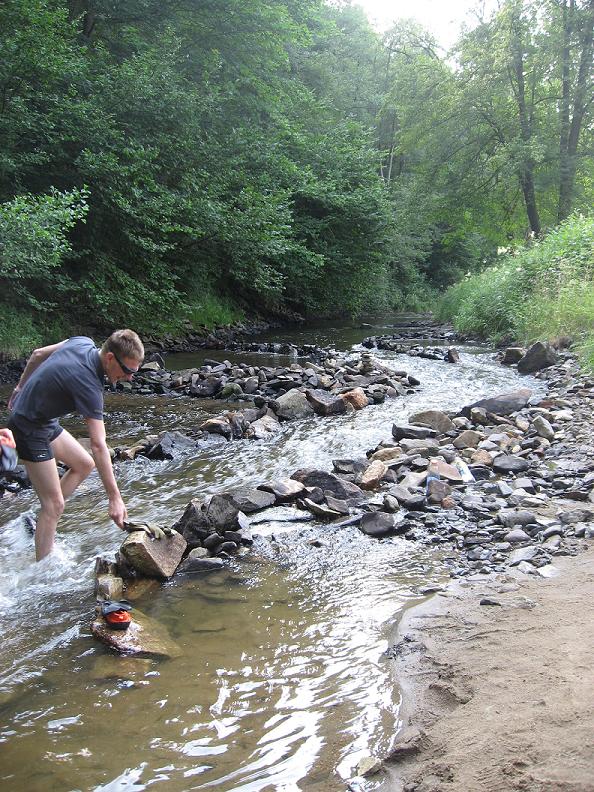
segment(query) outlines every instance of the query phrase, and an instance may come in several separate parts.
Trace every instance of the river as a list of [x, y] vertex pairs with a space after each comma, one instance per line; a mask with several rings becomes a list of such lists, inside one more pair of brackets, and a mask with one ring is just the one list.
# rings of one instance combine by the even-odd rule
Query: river
[[[397, 537], [379, 541], [364, 536], [355, 528], [344, 528], [339, 541], [323, 524], [285, 522], [280, 511], [250, 515], [258, 538], [251, 553], [222, 572], [181, 579], [151, 588], [134, 604], [165, 626], [180, 649], [180, 657], [162, 661], [115, 657], [90, 636], [89, 624], [93, 611], [92, 581], [95, 555], [116, 551], [123, 536], [106, 515], [106, 501], [95, 473], [68, 503], [61, 525], [55, 554], [38, 565], [33, 564], [33, 541], [23, 524], [22, 513], [34, 515], [35, 499], [29, 492], [0, 500], [0, 790], [84, 790], [214, 790], [218, 792], [340, 792], [361, 756], [385, 754], [398, 727], [399, 693], [393, 682], [387, 650], [393, 625], [404, 608], [420, 600], [419, 587], [447, 579], [439, 553]], [[286, 476], [301, 467], [331, 468], [331, 459], [357, 457], [391, 435], [391, 424], [426, 406], [454, 411], [474, 399], [519, 387], [517, 372], [498, 366], [490, 352], [461, 347], [461, 362], [455, 365], [381, 351], [376, 356], [420, 378], [422, 385], [414, 395], [375, 405], [353, 415], [288, 422], [277, 436], [260, 442], [212, 440], [187, 457], [165, 462], [141, 458], [117, 466], [117, 476], [131, 518], [173, 524], [191, 498]], [[106, 395], [106, 423], [110, 444], [118, 446], [159, 430], [195, 427], [224, 404], [187, 399]], [[380, 323], [372, 328], [348, 324], [321, 326], [274, 336], [297, 343], [329, 343], [346, 350], [368, 335], [391, 331]], [[196, 366], [205, 355], [170, 357], [169, 367]], [[82, 431], [82, 421], [64, 422], [74, 434]], [[223, 360], [231, 355], [209, 350], [207, 357]], [[520, 382], [536, 387], [536, 381], [523, 377]], [[363, 788], [375, 789], [372, 779]]]

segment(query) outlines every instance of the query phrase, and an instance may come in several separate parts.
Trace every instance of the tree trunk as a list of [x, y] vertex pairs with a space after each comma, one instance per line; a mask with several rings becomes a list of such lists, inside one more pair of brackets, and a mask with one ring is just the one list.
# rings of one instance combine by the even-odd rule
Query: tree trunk
[[520, 128], [521, 139], [524, 146], [524, 150], [519, 167], [519, 178], [531, 231], [536, 237], [541, 235], [541, 225], [536, 200], [534, 185], [534, 162], [527, 150], [532, 138], [531, 124], [526, 105], [526, 96], [524, 72], [524, 60], [523, 39], [521, 31], [521, 22], [519, 15], [513, 17], [511, 36], [512, 34], [512, 42], [513, 65], [516, 83], [516, 98]]
[[[574, 194], [578, 144], [585, 114], [591, 99], [588, 88], [593, 58], [594, 0], [590, 0], [582, 11], [576, 11], [575, 0], [570, 0], [569, 4], [564, 0], [562, 8], [563, 14], [562, 88], [561, 111], [559, 190], [558, 215], [559, 222], [567, 218], [572, 209]], [[572, 104], [570, 99], [571, 81], [570, 58], [571, 41], [574, 28], [579, 30], [580, 58]], [[576, 18], [578, 13], [582, 18]]]

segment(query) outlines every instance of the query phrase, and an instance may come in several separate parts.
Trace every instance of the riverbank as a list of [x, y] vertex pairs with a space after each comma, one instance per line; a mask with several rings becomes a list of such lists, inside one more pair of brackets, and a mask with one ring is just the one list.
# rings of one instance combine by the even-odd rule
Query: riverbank
[[591, 638], [594, 621], [594, 546], [575, 558], [562, 558], [556, 564], [559, 574], [553, 579], [542, 579], [511, 572], [495, 580], [457, 582], [422, 605], [404, 612], [394, 649], [396, 672], [405, 703], [401, 712], [404, 726], [391, 762], [387, 763], [389, 781], [381, 788], [386, 792], [510, 792], [515, 789], [536, 792], [588, 792], [594, 788], [594, 688], [591, 683]]
[[[527, 790], [531, 792], [589, 792], [594, 789], [594, 688], [591, 683], [591, 637], [594, 626], [594, 547], [582, 541], [555, 554], [546, 577], [524, 567], [512, 567], [497, 575], [476, 576], [453, 582], [421, 605], [404, 612], [398, 624], [392, 650], [397, 681], [402, 693], [401, 724], [390, 760], [385, 764], [387, 779], [381, 786], [382, 792], [504, 792]], [[594, 406], [590, 389], [578, 389], [569, 373], [564, 382], [557, 376], [551, 384], [557, 398], [570, 398], [575, 417], [552, 443], [547, 456], [551, 463], [571, 476], [594, 467]], [[561, 492], [550, 501], [557, 513], [574, 507], [571, 491]], [[579, 507], [592, 512], [591, 494]]]

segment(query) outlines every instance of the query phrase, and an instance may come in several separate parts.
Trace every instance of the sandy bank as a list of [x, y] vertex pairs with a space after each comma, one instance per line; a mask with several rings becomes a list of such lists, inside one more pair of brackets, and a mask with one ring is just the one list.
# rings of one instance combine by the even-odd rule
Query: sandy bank
[[589, 792], [594, 788], [594, 546], [577, 556], [556, 558], [557, 577], [550, 579], [513, 573], [491, 581], [460, 581], [404, 614], [399, 626], [394, 649], [398, 682], [403, 692], [403, 725], [392, 761], [387, 763], [388, 777], [381, 789], [387, 792]]

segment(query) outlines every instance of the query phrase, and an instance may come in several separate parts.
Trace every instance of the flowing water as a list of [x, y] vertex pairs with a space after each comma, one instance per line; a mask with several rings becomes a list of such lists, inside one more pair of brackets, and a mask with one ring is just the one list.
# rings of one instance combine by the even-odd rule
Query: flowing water
[[[376, 541], [349, 527], [337, 534], [321, 524], [285, 520], [300, 513], [285, 509], [251, 515], [253, 531], [259, 535], [252, 552], [223, 571], [150, 586], [134, 604], [168, 629], [179, 656], [164, 661], [116, 657], [91, 637], [88, 626], [93, 612], [92, 581], [95, 555], [116, 550], [123, 536], [107, 517], [105, 497], [95, 473], [69, 502], [60, 526], [56, 552], [38, 565], [32, 564], [33, 544], [21, 514], [34, 514], [36, 499], [29, 492], [0, 502], [0, 789], [5, 790], [213, 790], [217, 792], [342, 791], [360, 756], [386, 753], [398, 724], [399, 695], [391, 676], [387, 649], [393, 625], [404, 608], [419, 601], [418, 587], [447, 577], [438, 553], [398, 538]], [[458, 366], [385, 352], [376, 355], [419, 377], [423, 385], [414, 395], [371, 407], [353, 415], [288, 423], [276, 437], [259, 442], [213, 439], [186, 457], [166, 462], [141, 459], [118, 465], [117, 476], [131, 517], [172, 524], [192, 497], [287, 476], [299, 467], [331, 468], [331, 459], [357, 456], [391, 435], [391, 425], [422, 407], [457, 409], [476, 398], [519, 387], [519, 375], [496, 364], [488, 353], [466, 348]], [[183, 398], [148, 398], [107, 394], [106, 423], [111, 444], [126, 444], [156, 430], [193, 428], [224, 405]], [[380, 329], [327, 326], [286, 338], [298, 343], [319, 341], [345, 348]], [[199, 356], [167, 361], [178, 368], [198, 363]], [[65, 422], [74, 433], [82, 429], [79, 421]], [[230, 355], [211, 351], [205, 356], [222, 360]]]

